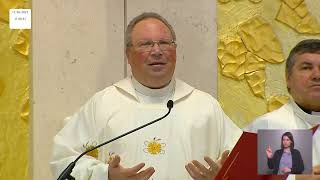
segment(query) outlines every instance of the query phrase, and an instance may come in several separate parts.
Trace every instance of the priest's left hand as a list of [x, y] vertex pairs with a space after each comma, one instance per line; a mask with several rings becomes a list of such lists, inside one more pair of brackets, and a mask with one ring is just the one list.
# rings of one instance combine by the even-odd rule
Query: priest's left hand
[[186, 165], [185, 167], [191, 177], [195, 180], [213, 180], [216, 176], [224, 163], [228, 157], [229, 151], [227, 150], [223, 152], [221, 158], [216, 162], [209, 157], [204, 157], [204, 160], [208, 163], [209, 167], [208, 169], [207, 167], [196, 160], [194, 160]]

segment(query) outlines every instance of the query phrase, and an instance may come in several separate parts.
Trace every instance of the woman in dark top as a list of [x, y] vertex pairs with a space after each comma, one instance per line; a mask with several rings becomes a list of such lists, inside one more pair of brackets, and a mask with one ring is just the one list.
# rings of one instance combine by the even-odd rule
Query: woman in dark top
[[292, 135], [291, 132], [286, 132], [282, 135], [281, 142], [281, 149], [277, 150], [273, 155], [270, 144], [266, 150], [266, 152], [268, 160], [268, 167], [273, 170], [273, 174], [301, 174], [304, 170], [304, 166], [302, 158], [300, 152], [296, 149], [294, 149], [294, 140]]

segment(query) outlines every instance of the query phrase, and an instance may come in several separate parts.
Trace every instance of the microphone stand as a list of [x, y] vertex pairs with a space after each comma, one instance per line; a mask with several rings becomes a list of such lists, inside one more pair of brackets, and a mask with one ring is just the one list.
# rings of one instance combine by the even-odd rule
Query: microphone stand
[[60, 175], [57, 180], [75, 180], [75, 178], [71, 176], [71, 173], [76, 163], [81, 157], [90, 152], [100, 147], [110, 143], [114, 141], [130, 134], [138, 130], [150, 125], [159, 121], [169, 115], [173, 106], [173, 101], [171, 100], [170, 99], [167, 103], [168, 111], [165, 115], [159, 118], [141, 126], [134, 129], [130, 131], [116, 137], [103, 143], [96, 146], [86, 151], [81, 154], [72, 162], [68, 165]]

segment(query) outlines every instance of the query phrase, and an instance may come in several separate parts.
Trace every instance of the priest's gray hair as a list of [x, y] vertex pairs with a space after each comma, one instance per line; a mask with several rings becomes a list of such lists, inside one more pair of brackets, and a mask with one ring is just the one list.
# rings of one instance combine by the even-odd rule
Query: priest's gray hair
[[127, 27], [125, 35], [125, 38], [126, 48], [130, 47], [132, 44], [132, 37], [131, 37], [133, 29], [137, 23], [143, 20], [151, 18], [157, 19], [164, 23], [167, 26], [171, 33], [173, 40], [176, 41], [176, 37], [175, 32], [170, 24], [165, 18], [158, 14], [153, 12], [145, 12], [141, 14], [132, 19]]
[[318, 39], [308, 39], [300, 41], [291, 51], [286, 61], [286, 76], [288, 77], [291, 75], [292, 71], [292, 69], [296, 61], [296, 56], [301, 54], [308, 53], [320, 54], [320, 40]]

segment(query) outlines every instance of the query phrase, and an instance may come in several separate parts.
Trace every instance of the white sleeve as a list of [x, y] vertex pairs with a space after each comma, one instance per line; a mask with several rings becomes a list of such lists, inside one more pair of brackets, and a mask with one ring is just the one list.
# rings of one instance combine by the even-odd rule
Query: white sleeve
[[[98, 142], [97, 139], [98, 130], [95, 124], [95, 104], [93, 99], [91, 99], [81, 108], [79, 112], [68, 118], [69, 119], [67, 123], [61, 131], [54, 137], [52, 158], [50, 164], [54, 177], [58, 178], [61, 172], [85, 150], [84, 145], [91, 142]], [[101, 161], [94, 158], [90, 156], [85, 155], [77, 162], [71, 174], [75, 179], [86, 180], [88, 179], [93, 180], [108, 180], [108, 165]]]
[[262, 116], [261, 116], [257, 118], [248, 125], [242, 129], [244, 130], [243, 131], [247, 132], [258, 133], [256, 132], [260, 129], [264, 129], [268, 128], [268, 120], [266, 119]]
[[242, 130], [226, 115], [217, 100], [214, 101], [215, 106], [216, 120], [220, 121], [220, 127], [221, 129], [219, 130], [221, 134], [219, 134], [221, 143], [220, 150], [220, 155], [226, 150], [232, 150], [235, 145], [239, 139], [242, 134]]
[[223, 123], [223, 131], [224, 129], [223, 138], [224, 138], [223, 141], [224, 142], [223, 147], [223, 151], [226, 150], [232, 150], [235, 145], [239, 139], [242, 134], [242, 130], [224, 113], [222, 109], [221, 108], [222, 113], [221, 111], [224, 120]]

